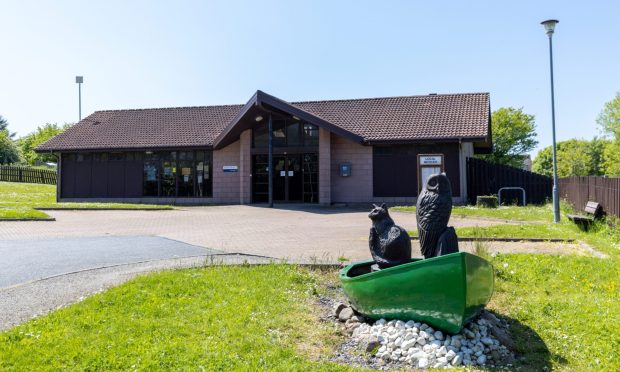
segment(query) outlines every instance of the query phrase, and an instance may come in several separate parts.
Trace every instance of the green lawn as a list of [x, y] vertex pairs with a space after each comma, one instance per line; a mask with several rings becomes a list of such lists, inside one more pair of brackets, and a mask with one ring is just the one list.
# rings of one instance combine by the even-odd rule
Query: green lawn
[[[524, 221], [553, 222], [553, 212], [551, 203], [540, 206], [527, 206], [523, 207], [513, 206], [503, 206], [496, 208], [485, 208], [473, 206], [453, 206], [452, 215], [456, 217], [479, 217], [503, 220]], [[414, 212], [417, 210], [415, 206], [395, 206], [390, 209], [398, 211]], [[561, 205], [562, 212], [565, 213], [571, 210], [567, 204], [563, 203]]]
[[620, 371], [618, 352], [620, 345], [620, 260], [617, 256], [607, 259], [573, 256], [556, 256], [521, 254], [498, 255], [491, 259], [496, 269], [496, 282], [495, 293], [488, 307], [513, 322], [511, 330], [517, 342], [518, 351], [526, 358], [520, 363], [526, 370], [542, 370], [543, 366], [578, 371]]
[[49, 217], [46, 213], [33, 209], [36, 208], [76, 208], [109, 209], [172, 209], [172, 207], [163, 205], [132, 204], [118, 203], [56, 203], [56, 186], [52, 185], [47, 185], [24, 183], [0, 182], [0, 218], [34, 218]]
[[138, 278], [130, 282], [0, 334], [0, 370], [181, 370], [325, 370], [347, 370], [319, 358], [340, 341], [329, 322], [320, 323], [315, 294], [321, 274], [289, 265], [266, 265], [257, 267], [221, 266], [164, 272]]

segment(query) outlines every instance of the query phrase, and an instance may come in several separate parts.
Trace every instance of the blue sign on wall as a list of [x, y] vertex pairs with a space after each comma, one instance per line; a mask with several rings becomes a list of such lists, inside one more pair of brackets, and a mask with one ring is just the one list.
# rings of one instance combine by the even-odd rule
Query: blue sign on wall
[[238, 166], [225, 166], [227, 165], [223, 166], [223, 172], [227, 172], [225, 173], [232, 172], [238, 172]]

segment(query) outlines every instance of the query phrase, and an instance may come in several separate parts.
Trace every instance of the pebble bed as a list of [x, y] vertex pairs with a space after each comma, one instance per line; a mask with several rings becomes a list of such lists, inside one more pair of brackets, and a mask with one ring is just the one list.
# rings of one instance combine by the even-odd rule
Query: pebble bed
[[421, 322], [395, 320], [387, 321], [383, 319], [376, 321], [373, 325], [362, 323], [353, 330], [352, 339], [359, 344], [371, 349], [379, 366], [391, 363], [406, 364], [419, 368], [446, 368], [464, 365], [492, 366], [509, 355], [510, 351], [489, 333], [490, 324], [482, 317], [471, 323], [458, 334], [454, 335], [445, 334]]

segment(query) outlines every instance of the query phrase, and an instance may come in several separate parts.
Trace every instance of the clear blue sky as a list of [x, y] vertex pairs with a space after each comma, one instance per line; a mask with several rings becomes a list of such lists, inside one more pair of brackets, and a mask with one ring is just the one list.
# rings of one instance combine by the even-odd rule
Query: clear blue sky
[[257, 88], [289, 101], [463, 92], [490, 92], [492, 109], [504, 106], [522, 107], [536, 117], [540, 147], [551, 144], [548, 45], [541, 21], [552, 17], [560, 20], [554, 36], [557, 130], [559, 140], [575, 137], [589, 138], [599, 133], [594, 120], [604, 104], [620, 89], [620, 1], [304, 1], [23, 1], [0, 2], [0, 114], [9, 120], [11, 130], [23, 135], [47, 122], [75, 122], [78, 116], [76, 75], [83, 75], [83, 117], [96, 110], [111, 109], [245, 103]]

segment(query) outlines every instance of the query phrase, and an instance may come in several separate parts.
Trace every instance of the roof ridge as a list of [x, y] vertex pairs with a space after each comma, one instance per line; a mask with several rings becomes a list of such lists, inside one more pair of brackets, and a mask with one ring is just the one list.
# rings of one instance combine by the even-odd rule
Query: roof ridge
[[373, 97], [356, 98], [340, 99], [334, 99], [302, 101], [293, 101], [288, 103], [294, 104], [307, 103], [333, 102], [357, 101], [366, 100], [396, 99], [399, 98], [416, 98], [423, 97], [446, 96], [455, 96], [478, 95], [490, 95], [490, 92], [468, 92], [464, 93], [442, 93], [438, 94], [434, 93], [427, 94], [411, 95], [391, 96]]
[[224, 104], [222, 105], [213, 105], [191, 106], [181, 106], [165, 107], [143, 108], [119, 109], [113, 109], [97, 110], [92, 113], [119, 112], [124, 111], [144, 111], [161, 110], [184, 109], [207, 108], [224, 107], [228, 107], [243, 106], [243, 104]]

